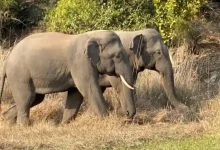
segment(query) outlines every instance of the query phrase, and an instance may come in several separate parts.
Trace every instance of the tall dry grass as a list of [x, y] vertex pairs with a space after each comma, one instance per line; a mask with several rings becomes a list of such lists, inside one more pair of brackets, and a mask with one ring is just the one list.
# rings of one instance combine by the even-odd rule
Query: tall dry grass
[[[80, 110], [80, 114], [76, 120], [67, 125], [60, 125], [66, 93], [47, 95], [46, 100], [31, 110], [31, 120], [33, 124], [31, 127], [21, 127], [13, 125], [9, 125], [4, 121], [0, 121], [0, 149], [92, 149], [111, 148], [120, 145], [132, 146], [141, 144], [151, 139], [166, 138], [179, 138], [191, 136], [196, 136], [203, 133], [212, 131], [220, 125], [219, 111], [220, 102], [219, 95], [211, 99], [207, 95], [208, 90], [204, 90], [204, 87], [199, 75], [197, 61], [191, 57], [186, 55], [184, 51], [185, 47], [181, 47], [178, 51], [174, 58], [174, 65], [176, 93], [179, 99], [188, 105], [194, 110], [197, 117], [193, 119], [191, 117], [192, 114], [188, 115], [173, 109], [167, 101], [167, 98], [160, 83], [160, 75], [152, 71], [145, 71], [139, 74], [136, 85], [138, 89], [135, 96], [137, 108], [137, 114], [134, 122], [130, 123], [125, 122], [123, 116], [120, 115], [120, 107], [117, 94], [113, 89], [109, 88], [104, 94], [105, 98], [114, 108], [104, 120], [100, 120], [95, 116], [86, 111], [86, 105]], [[4, 111], [14, 102], [7, 84], [4, 91], [3, 106]], [[5, 58], [5, 52], [0, 57], [1, 61], [0, 66]]]

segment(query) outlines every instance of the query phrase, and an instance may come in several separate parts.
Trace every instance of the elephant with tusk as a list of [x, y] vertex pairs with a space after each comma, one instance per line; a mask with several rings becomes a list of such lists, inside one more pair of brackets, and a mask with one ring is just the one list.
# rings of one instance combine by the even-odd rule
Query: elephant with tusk
[[[13, 49], [8, 57], [3, 70], [3, 75], [0, 95], [2, 96], [5, 78], [7, 78], [15, 102], [15, 104], [2, 114], [4, 120], [15, 120], [17, 117], [17, 123], [23, 125], [29, 124], [29, 116], [30, 108], [42, 102], [46, 94], [58, 92], [67, 91], [68, 95], [66, 100], [65, 109], [62, 122], [67, 122], [66, 118], [75, 118], [82, 102], [83, 98], [89, 100], [90, 105], [96, 114], [100, 117], [106, 116], [107, 112], [105, 107], [103, 94], [99, 82], [99, 75], [103, 75], [114, 76], [122, 80], [124, 84], [120, 85], [123, 87], [123, 92], [127, 95], [123, 105], [126, 105], [125, 112], [128, 118], [133, 118], [136, 112], [133, 96], [133, 87], [134, 81], [132, 75], [132, 71], [129, 62], [128, 56], [124, 53], [125, 51], [120, 39], [116, 33], [111, 31], [92, 31], [94, 32], [75, 35], [70, 35], [54, 32], [33, 34], [20, 41]], [[67, 113], [74, 110], [74, 114]]]

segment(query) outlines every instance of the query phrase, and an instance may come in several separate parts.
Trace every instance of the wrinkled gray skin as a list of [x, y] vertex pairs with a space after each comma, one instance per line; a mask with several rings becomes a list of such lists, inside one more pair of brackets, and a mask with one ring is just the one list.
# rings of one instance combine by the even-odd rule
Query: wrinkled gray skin
[[[128, 84], [132, 86], [134, 82], [131, 74], [132, 72], [129, 63], [128, 57], [123, 53], [124, 49], [118, 36], [114, 32], [108, 31], [98, 31], [94, 32], [75, 35], [70, 35], [58, 33], [42, 33], [32, 35], [24, 39], [16, 45], [6, 61], [5, 68], [5, 74], [3, 71], [2, 90], [3, 88], [6, 75], [16, 105], [13, 106], [3, 113], [3, 118], [7, 120], [12, 120], [17, 117], [17, 123], [20, 124], [25, 125], [29, 123], [29, 114], [30, 108], [42, 102], [44, 98], [45, 94], [53, 93], [57, 92], [68, 91], [68, 95], [65, 107], [66, 112], [69, 110], [74, 111], [75, 114], [70, 116], [68, 112], [64, 114], [63, 118], [75, 118], [82, 102], [83, 98], [88, 99], [93, 110], [101, 118], [107, 114], [101, 89], [98, 82], [99, 74], [105, 74], [117, 76], [122, 75]], [[126, 114], [132, 119], [136, 112], [133, 99], [133, 91], [124, 85], [122, 85], [124, 92], [129, 96], [126, 96]]]
[[[183, 111], [187, 111], [190, 109], [178, 100], [175, 93], [174, 84], [174, 79], [172, 65], [169, 57], [169, 53], [167, 48], [162, 39], [160, 34], [154, 29], [144, 29], [146, 30], [133, 31], [129, 32], [123, 31], [118, 31], [116, 32], [119, 36], [125, 49], [130, 61], [130, 65], [133, 71], [132, 75], [136, 81], [138, 73], [143, 71], [146, 69], [157, 71], [161, 75], [162, 79], [162, 83], [167, 96], [170, 103], [176, 108]], [[124, 102], [127, 94], [124, 94], [120, 78], [112, 76], [104, 75], [99, 76], [99, 84], [103, 91], [108, 87], [114, 87], [118, 93], [120, 97], [120, 102], [124, 111], [127, 107]], [[64, 112], [65, 116], [64, 121], [66, 121], [70, 119], [73, 114], [74, 116], [77, 112], [76, 109], [66, 109]]]

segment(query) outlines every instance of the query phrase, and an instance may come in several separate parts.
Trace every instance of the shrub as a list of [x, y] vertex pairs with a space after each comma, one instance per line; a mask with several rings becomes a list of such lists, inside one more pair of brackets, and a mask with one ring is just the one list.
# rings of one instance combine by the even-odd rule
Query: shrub
[[2, 12], [3, 12], [9, 9], [9, 7], [16, 4], [16, 1], [14, 0], [1, 0], [0, 3], [0, 7]]
[[50, 1], [44, 0], [39, 1], [9, 0], [1, 0], [0, 3], [0, 45], [6, 46], [10, 46], [18, 36], [20, 36], [25, 30], [25, 32], [29, 31], [30, 27], [38, 25], [39, 21], [44, 17], [46, 8], [54, 4], [56, 0], [48, 0]]
[[193, 21], [189, 23], [189, 27], [188, 28], [185, 32], [185, 42], [187, 43], [188, 47], [188, 53], [191, 54], [197, 54], [197, 56], [200, 52], [198, 48], [197, 49], [199, 42], [206, 37], [207, 32], [205, 28], [204, 21], [196, 19], [196, 20]]
[[102, 28], [104, 28], [116, 30], [135, 30], [153, 26], [153, 21], [152, 19], [155, 13], [154, 5], [153, 4], [152, 0], [137, 0], [125, 1], [127, 2], [120, 0], [108, 0], [108, 2], [102, 6], [102, 15], [100, 19], [99, 18], [99, 22], [98, 26]]
[[[49, 10], [44, 18], [43, 24], [46, 28], [47, 31], [55, 31], [67, 33], [80, 33], [92, 30], [104, 29], [117, 30], [135, 30], [157, 26], [165, 41], [166, 42], [173, 40], [180, 37], [182, 38], [185, 34], [186, 29], [188, 29], [191, 21], [194, 20], [199, 9], [207, 0], [168, 0], [164, 1], [160, 0], [132, 0], [128, 1], [120, 0], [97, 0], [93, 1], [87, 0], [52, 0], [48, 1], [44, 0], [40, 2], [29, 2], [21, 0], [2, 0], [0, 3], [0, 10], [5, 13], [0, 13], [0, 22], [1, 24], [0, 29], [1, 33], [5, 32], [9, 29], [19, 26], [19, 30], [27, 26], [37, 25], [44, 15], [46, 10]], [[48, 8], [51, 4], [55, 4], [57, 1], [57, 5], [51, 5], [57, 7]]]
[[157, 24], [160, 31], [162, 35], [166, 42], [180, 36], [181, 38], [181, 34], [185, 34], [184, 32], [189, 26], [189, 22], [190, 22], [195, 19], [196, 15], [199, 10], [199, 8], [208, 0], [192, 0], [194, 1], [188, 0], [169, 0], [165, 1], [161, 0], [152, 0], [154, 1], [154, 5], [156, 9], [155, 22]]
[[150, 27], [155, 27], [155, 23], [156, 24], [165, 41], [166, 42], [185, 35], [184, 31], [189, 27], [190, 21], [194, 20], [199, 9], [201, 5], [207, 1], [205, 0], [193, 0], [195, 1], [187, 0], [169, 0], [165, 1], [159, 0], [133, 0], [129, 1], [115, 0], [98, 0], [94, 1], [84, 0], [60, 0], [55, 8], [51, 9], [45, 18], [46, 25], [47, 31], [57, 31], [67, 33], [79, 33], [91, 30], [103, 29], [120, 30], [135, 30]]
[[96, 22], [96, 18], [100, 16], [100, 12], [98, 7], [95, 2], [89, 2], [86, 0], [60, 0], [55, 8], [51, 9], [45, 18], [46, 26], [46, 27], [48, 31], [55, 31], [69, 33], [77, 33], [81, 31], [83, 32], [84, 31], [92, 29], [95, 26]]
[[2, 41], [2, 36], [3, 30], [7, 24], [9, 20], [13, 17], [14, 14], [9, 11], [9, 9], [11, 6], [15, 6], [17, 4], [15, 0], [4, 0], [0, 1], [0, 45]]
[[132, 30], [136, 29], [145, 28], [153, 23], [151, 18], [154, 13], [154, 8], [153, 4], [151, 0], [135, 0], [127, 2], [119, 0], [109, 0], [106, 2], [95, 1], [83, 0], [60, 0], [55, 8], [51, 9], [45, 17], [46, 27], [48, 31], [57, 31], [67, 33], [79, 33], [91, 30], [105, 29], [122, 30]]

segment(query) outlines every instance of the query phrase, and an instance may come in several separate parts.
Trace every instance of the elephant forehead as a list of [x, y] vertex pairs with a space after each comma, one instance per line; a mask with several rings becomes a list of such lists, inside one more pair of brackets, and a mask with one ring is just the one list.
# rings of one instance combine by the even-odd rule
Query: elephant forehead
[[150, 39], [152, 40], [148, 40], [146, 44], [147, 44], [147, 48], [150, 49], [151, 48], [155, 50], [158, 50], [162, 48], [161, 41], [158, 39]]
[[116, 42], [112, 43], [110, 43], [106, 45], [104, 50], [106, 53], [106, 54], [110, 55], [114, 55], [113, 54], [121, 52], [123, 49], [122, 45], [120, 43]]

